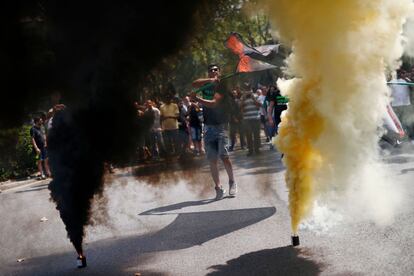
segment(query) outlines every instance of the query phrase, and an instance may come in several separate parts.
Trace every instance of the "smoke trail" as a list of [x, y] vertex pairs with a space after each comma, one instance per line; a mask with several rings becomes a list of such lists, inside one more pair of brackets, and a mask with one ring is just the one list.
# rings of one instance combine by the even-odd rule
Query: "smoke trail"
[[411, 14], [404, 26], [404, 34], [403, 32], [404, 37], [404, 41], [403, 46], [404, 44], [404, 54], [410, 56], [410, 57], [414, 57], [414, 14]]
[[134, 151], [137, 138], [145, 129], [145, 123], [137, 121], [132, 103], [139, 93], [138, 84], [145, 74], [165, 56], [172, 53], [185, 42], [191, 31], [199, 23], [193, 19], [208, 16], [200, 12], [201, 8], [207, 8], [210, 4], [203, 0], [198, 1], [186, 0], [179, 3], [165, 0], [153, 1], [67, 1], [9, 1], [0, 8], [2, 26], [1, 35], [5, 40], [0, 47], [1, 66], [5, 73], [0, 75], [4, 91], [0, 113], [0, 128], [19, 125], [26, 112], [36, 105], [53, 89], [59, 89], [63, 95], [64, 102], [69, 108], [55, 116], [48, 143], [51, 167], [54, 178], [49, 186], [51, 197], [60, 213], [70, 239], [77, 251], [81, 252], [85, 225], [90, 223], [91, 204], [94, 196], [102, 194], [104, 162], [126, 161]]
[[[284, 162], [287, 168], [286, 179], [289, 190], [289, 196], [292, 230], [296, 234], [300, 222], [310, 211], [316, 198], [329, 194], [348, 193], [356, 188], [358, 192], [380, 201], [383, 206], [375, 214], [385, 221], [392, 216], [392, 206], [399, 198], [380, 176], [382, 168], [378, 165], [377, 146], [380, 125], [389, 99], [389, 92], [386, 86], [385, 70], [394, 70], [400, 65], [398, 61], [402, 53], [401, 38], [402, 27], [406, 16], [413, 7], [410, 0], [397, 1], [391, 0], [370, 1], [362, 0], [313, 1], [307, 0], [290, 1], [284, 0], [269, 1], [267, 3], [274, 24], [281, 40], [292, 47], [293, 53], [288, 59], [288, 71], [297, 78], [279, 82], [282, 93], [290, 98], [289, 109], [282, 121], [277, 143], [278, 148], [285, 153]], [[372, 210], [371, 202], [360, 202], [361, 213]], [[388, 187], [375, 194], [371, 193], [376, 186]]]

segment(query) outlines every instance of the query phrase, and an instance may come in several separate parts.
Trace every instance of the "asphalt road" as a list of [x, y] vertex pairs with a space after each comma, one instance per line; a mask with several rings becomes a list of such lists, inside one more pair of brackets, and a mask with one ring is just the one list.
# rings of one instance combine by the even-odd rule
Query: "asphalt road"
[[[403, 150], [383, 157], [385, 162], [394, 175], [395, 185], [404, 189], [407, 201], [398, 211], [393, 223], [381, 227], [369, 220], [337, 221], [324, 228], [311, 227], [303, 228], [300, 233], [301, 245], [295, 248], [290, 246], [291, 233], [286, 190], [283, 178], [284, 169], [277, 152], [265, 151], [260, 157], [248, 158], [240, 150], [232, 155], [239, 188], [238, 198], [226, 198], [220, 201], [211, 201], [214, 195], [208, 168], [203, 160], [199, 159], [184, 166], [175, 163], [120, 170], [106, 179], [105, 200], [97, 200], [94, 209], [95, 226], [88, 226], [85, 246], [88, 263], [88, 268], [76, 269], [76, 253], [66, 237], [65, 229], [54, 206], [50, 201], [46, 183], [40, 183], [4, 191], [0, 195], [0, 275], [134, 275], [139, 272], [143, 275], [414, 275], [414, 219], [413, 212], [414, 188], [411, 181], [414, 175], [414, 153]], [[228, 183], [222, 169], [223, 183]]]

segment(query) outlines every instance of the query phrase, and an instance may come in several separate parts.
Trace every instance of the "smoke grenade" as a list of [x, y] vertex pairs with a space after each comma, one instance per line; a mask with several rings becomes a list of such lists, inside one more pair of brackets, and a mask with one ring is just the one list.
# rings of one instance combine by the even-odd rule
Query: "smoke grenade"
[[292, 241], [292, 246], [296, 246], [300, 245], [299, 235], [298, 237], [298, 235], [294, 235], [291, 237]]
[[83, 268], [87, 267], [86, 257], [84, 255], [80, 254], [79, 255], [77, 258], [77, 267], [79, 268]]
[[[349, 190], [351, 186], [367, 187], [365, 196], [375, 195], [386, 207], [379, 210], [374, 200], [359, 200], [359, 206], [364, 206], [363, 211], [371, 210], [381, 217], [390, 218], [395, 197], [387, 193], [376, 193], [372, 191], [384, 185], [385, 178], [378, 177], [378, 147], [379, 131], [389, 98], [389, 92], [386, 85], [386, 72], [394, 70], [399, 66], [399, 59], [402, 53], [401, 40], [401, 30], [407, 14], [414, 7], [411, 0], [398, 1], [388, 0], [375, 1], [369, 0], [307, 1], [270, 0], [265, 1], [280, 39], [292, 48], [292, 53], [287, 60], [287, 73], [295, 77], [288, 80], [279, 80], [278, 85], [283, 95], [288, 96], [290, 100], [287, 112], [282, 119], [278, 136], [276, 141], [278, 149], [284, 153], [283, 161], [287, 168], [286, 180], [289, 191], [289, 203], [292, 232], [297, 234], [299, 224], [312, 210], [315, 199], [331, 193], [338, 193]], [[395, 189], [391, 187], [390, 192], [394, 193]], [[356, 198], [357, 193], [351, 195]], [[370, 185], [377, 181], [376, 185]]]

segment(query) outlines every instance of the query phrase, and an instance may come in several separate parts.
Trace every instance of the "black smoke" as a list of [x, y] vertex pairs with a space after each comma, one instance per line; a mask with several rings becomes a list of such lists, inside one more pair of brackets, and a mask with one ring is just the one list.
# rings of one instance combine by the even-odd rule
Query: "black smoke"
[[203, 15], [203, 9], [215, 1], [191, 0], [172, 1], [168, 0], [134, 1], [75, 0], [67, 1], [12, 1], [2, 9], [2, 37], [7, 39], [1, 44], [0, 54], [2, 65], [3, 97], [0, 121], [0, 128], [16, 125], [21, 122], [28, 110], [50, 92], [59, 90], [67, 108], [55, 115], [48, 139], [48, 148], [53, 178], [49, 186], [52, 199], [56, 204], [71, 241], [78, 252], [82, 252], [84, 228], [90, 221], [91, 204], [94, 196], [101, 194], [103, 188], [104, 162], [117, 162], [125, 160], [134, 153], [140, 132], [145, 128], [145, 122], [138, 121], [133, 103], [139, 92], [137, 88], [140, 81], [161, 59], [177, 50], [187, 39]]

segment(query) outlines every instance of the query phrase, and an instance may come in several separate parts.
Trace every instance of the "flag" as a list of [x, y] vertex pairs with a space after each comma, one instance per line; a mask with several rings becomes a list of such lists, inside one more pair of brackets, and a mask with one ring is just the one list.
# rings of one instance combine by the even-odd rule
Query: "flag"
[[246, 44], [243, 40], [240, 34], [236, 33], [231, 33], [225, 43], [226, 47], [230, 49], [234, 53], [239, 56], [239, 62], [236, 71], [239, 72], [251, 72], [277, 68], [283, 65], [285, 56], [282, 53], [280, 44], [257, 46], [259, 47], [252, 47]]

